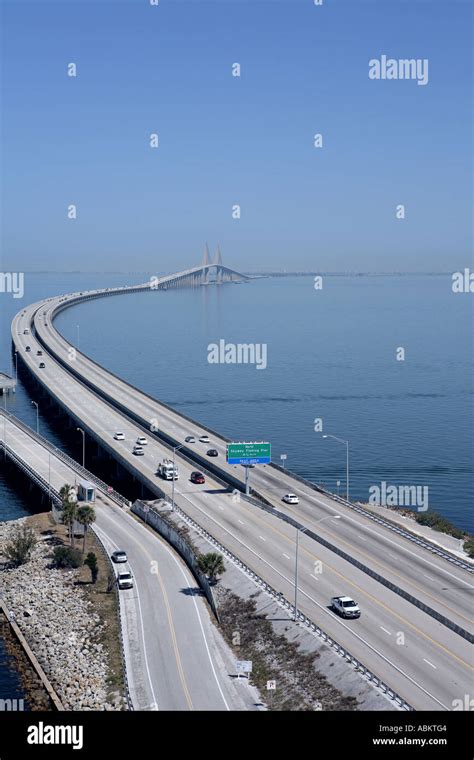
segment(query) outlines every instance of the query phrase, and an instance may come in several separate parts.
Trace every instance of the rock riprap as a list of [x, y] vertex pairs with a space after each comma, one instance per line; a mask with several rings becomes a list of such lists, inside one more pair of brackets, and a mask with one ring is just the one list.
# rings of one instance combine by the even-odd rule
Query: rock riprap
[[1, 550], [11, 538], [16, 527], [26, 520], [25, 519], [0, 523], [0, 591], [6, 604], [61, 700], [67, 710], [100, 710], [117, 708], [107, 703], [107, 680], [109, 669], [106, 653], [100, 639], [104, 625], [80, 586], [76, 585], [79, 570], [59, 570], [51, 567], [53, 546], [46, 536], [39, 535], [37, 543], [30, 560], [17, 568], [9, 568], [4, 565], [5, 558]]

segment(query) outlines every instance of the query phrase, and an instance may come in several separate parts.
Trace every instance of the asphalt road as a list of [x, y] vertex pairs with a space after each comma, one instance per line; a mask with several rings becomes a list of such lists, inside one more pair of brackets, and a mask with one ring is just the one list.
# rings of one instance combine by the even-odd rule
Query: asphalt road
[[[418, 709], [451, 709], [452, 701], [470, 692], [472, 681], [472, 648], [465, 640], [337, 555], [305, 536], [301, 536], [299, 572], [299, 608]], [[275, 516], [223, 492], [219, 483], [208, 477], [205, 486], [193, 486], [188, 479], [193, 466], [177, 455], [180, 475], [176, 490], [176, 503], [277, 589], [291, 599], [293, 592], [295, 530]], [[133, 457], [131, 447], [141, 429], [78, 382], [49, 356], [45, 356], [46, 370], [39, 370], [36, 355], [24, 353], [25, 339], [36, 352], [36, 339], [22, 334], [24, 322], [14, 321], [12, 331], [24, 359], [33, 373], [80, 423], [97, 440], [131, 471], [137, 473], [152, 490], [170, 493], [171, 484], [156, 478], [157, 462], [169, 452], [160, 441], [150, 437], [144, 458]], [[327, 608], [330, 597], [339, 594], [353, 595], [362, 607], [361, 619], [353, 621], [344, 621]], [[420, 552], [421, 563], [458, 587], [470, 582], [458, 570], [435, 563], [431, 554]], [[386, 531], [390, 549], [398, 558], [392, 565], [400, 574], [411, 559], [414, 547]], [[354, 531], [355, 516], [347, 507], [347, 514], [338, 503], [334, 513], [342, 515], [340, 520], [327, 519], [316, 529], [336, 535], [341, 528]], [[370, 558], [373, 544], [382, 539], [370, 532], [380, 530], [370, 524], [356, 529], [370, 536], [371, 546], [363, 549]], [[113, 441], [113, 432], [122, 429], [127, 439], [122, 442]], [[334, 514], [325, 504], [318, 506], [324, 517]], [[457, 611], [457, 601], [448, 603]], [[294, 479], [290, 490], [296, 491]], [[305, 511], [310, 506], [300, 502]], [[191, 432], [200, 432], [192, 425]], [[425, 585], [418, 577], [416, 582]]]

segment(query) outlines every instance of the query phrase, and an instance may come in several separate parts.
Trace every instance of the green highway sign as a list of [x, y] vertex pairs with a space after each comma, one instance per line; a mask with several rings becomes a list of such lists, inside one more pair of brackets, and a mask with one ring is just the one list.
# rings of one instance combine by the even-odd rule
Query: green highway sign
[[236, 442], [236, 443], [227, 443], [226, 459], [229, 464], [251, 465], [258, 464], [269, 464], [271, 461], [271, 444], [267, 442]]

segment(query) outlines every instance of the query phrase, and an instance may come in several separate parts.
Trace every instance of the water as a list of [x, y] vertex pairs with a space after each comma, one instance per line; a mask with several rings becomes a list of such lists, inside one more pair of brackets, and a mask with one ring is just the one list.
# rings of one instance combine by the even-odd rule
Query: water
[[[452, 295], [449, 276], [409, 276], [401, 277], [326, 277], [322, 291], [314, 290], [312, 278], [265, 279], [244, 285], [137, 294], [88, 302], [60, 314], [55, 325], [75, 344], [78, 334], [81, 349], [121, 377], [186, 414], [236, 440], [271, 440], [275, 462], [286, 452], [288, 468], [335, 491], [339, 479], [342, 493], [345, 481], [345, 448], [314, 431], [314, 420], [321, 417], [325, 432], [350, 440], [352, 495], [356, 499], [367, 500], [369, 486], [384, 480], [393, 484], [428, 485], [430, 504], [461, 528], [474, 531], [472, 508], [473, 451], [472, 299], [467, 295]], [[146, 274], [27, 274], [25, 300], [5, 300], [1, 316], [0, 369], [11, 372], [10, 319], [23, 305], [53, 294], [146, 281]], [[268, 367], [263, 371], [249, 365], [209, 365], [207, 345], [222, 339], [235, 343], [267, 343]], [[30, 514], [30, 505], [0, 475], [0, 521]], [[34, 427], [37, 415], [29, 394], [20, 382], [16, 394], [8, 401], [11, 411]], [[0, 646], [0, 698], [19, 686]], [[40, 407], [40, 431], [65, 450], [80, 459], [80, 439], [75, 450], [58, 437]], [[405, 362], [395, 361], [397, 347], [405, 348]]]
[[[369, 487], [384, 480], [392, 484], [428, 485], [430, 508], [436, 509], [462, 528], [474, 530], [471, 495], [473, 482], [472, 453], [473, 449], [472, 300], [468, 294], [453, 295], [450, 276], [410, 276], [392, 277], [325, 277], [323, 291], [314, 290], [312, 278], [263, 279], [249, 284], [128, 295], [81, 304], [60, 314], [55, 325], [75, 344], [78, 334], [81, 349], [118, 375], [169, 405], [234, 439], [271, 440], [275, 462], [286, 452], [288, 468], [335, 491], [337, 479], [345, 484], [345, 447], [314, 432], [314, 420], [322, 419], [325, 432], [350, 440], [351, 496], [367, 501]], [[46, 295], [88, 288], [145, 281], [144, 274], [29, 274], [25, 304]], [[207, 363], [207, 346], [222, 339], [235, 343], [267, 343], [268, 367], [261, 371], [250, 365], [217, 365]], [[20, 385], [11, 409], [33, 426], [37, 417], [28, 395]], [[23, 303], [11, 300], [2, 335], [2, 349], [8, 350], [8, 321]], [[0, 518], [22, 510], [17, 503], [2, 499]], [[41, 430], [64, 447], [41, 415]], [[405, 362], [396, 361], [396, 348], [405, 348]]]

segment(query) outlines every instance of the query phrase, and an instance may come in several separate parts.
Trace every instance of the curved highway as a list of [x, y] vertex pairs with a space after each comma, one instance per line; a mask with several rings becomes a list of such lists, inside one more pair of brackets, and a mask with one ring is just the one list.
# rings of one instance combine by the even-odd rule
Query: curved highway
[[[470, 692], [472, 680], [472, 648], [467, 641], [338, 555], [304, 535], [300, 535], [299, 608], [390, 685], [417, 709], [451, 709], [453, 701]], [[144, 458], [134, 457], [130, 448], [144, 427], [93, 391], [94, 381], [115, 404], [123, 396], [145, 422], [164, 428], [178, 444], [186, 435], [208, 432], [138, 391], [130, 392], [130, 387], [74, 350], [52, 327], [53, 311], [85, 296], [77, 294], [71, 297], [53, 298], [26, 308], [12, 322], [12, 339], [26, 367], [65, 410], [98, 442], [155, 493], [170, 493], [171, 484], [155, 477], [157, 463], [171, 451], [163, 441], [151, 434]], [[473, 591], [468, 573], [371, 521], [274, 467], [252, 470], [254, 486], [281, 509], [281, 494], [291, 490], [301, 495], [298, 508], [283, 508], [307, 526], [379, 572], [467, 628], [470, 624], [469, 594]], [[180, 507], [286, 597], [292, 599], [294, 570], [295, 529], [275, 516], [223, 491], [221, 481], [208, 476], [205, 486], [192, 485], [188, 479], [195, 464], [177, 453], [176, 459], [181, 473], [176, 489], [176, 501]], [[331, 595], [348, 594], [356, 598], [363, 611], [358, 621], [343, 621], [327, 607]], [[225, 440], [210, 432], [211, 444], [218, 448], [221, 470], [225, 477], [227, 465], [224, 460]], [[112, 434], [121, 429], [126, 441], [115, 441]], [[45, 367], [40, 370], [37, 350], [42, 350]]]

